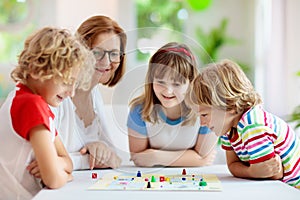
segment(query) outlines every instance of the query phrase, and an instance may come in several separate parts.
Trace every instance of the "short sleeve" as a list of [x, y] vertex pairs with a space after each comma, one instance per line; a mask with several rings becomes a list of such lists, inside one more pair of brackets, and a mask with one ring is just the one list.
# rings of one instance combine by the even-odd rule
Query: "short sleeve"
[[134, 107], [130, 110], [127, 120], [127, 127], [145, 136], [147, 135], [146, 123], [145, 122], [142, 118], [141, 115], [142, 107], [143, 106], [139, 105]]
[[258, 126], [254, 126], [250, 129], [247, 129], [243, 134], [243, 140], [248, 153], [250, 157], [249, 163], [253, 164], [261, 162], [262, 162], [274, 157], [275, 155], [274, 149], [274, 145], [271, 139], [272, 137], [272, 133], [270, 129], [269, 130], [266, 126], [256, 125]]
[[40, 96], [36, 95], [23, 95], [20, 98], [16, 97], [13, 101], [11, 109], [12, 124], [15, 131], [22, 137], [28, 140], [29, 138], [29, 131], [36, 126], [40, 125], [44, 125], [50, 132], [54, 132], [57, 134], [55, 130], [52, 130], [54, 121], [53, 123], [54, 116], [49, 107], [46, 103]]
[[198, 133], [199, 134], [204, 134], [202, 135], [210, 133], [212, 131], [206, 126], [200, 126]]
[[225, 135], [221, 136], [220, 137], [221, 145], [222, 149], [227, 150], [228, 151], [233, 150], [233, 149], [230, 142], [228, 137]]

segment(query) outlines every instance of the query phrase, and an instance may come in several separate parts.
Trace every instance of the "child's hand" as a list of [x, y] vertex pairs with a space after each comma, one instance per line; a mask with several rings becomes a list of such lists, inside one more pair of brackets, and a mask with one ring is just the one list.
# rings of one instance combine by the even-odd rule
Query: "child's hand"
[[157, 152], [156, 150], [152, 149], [148, 149], [140, 153], [132, 153], [131, 155], [131, 159], [134, 163], [137, 166], [148, 167], [152, 167], [157, 163], [154, 163], [154, 161], [158, 162], [157, 161], [159, 158], [156, 152]]
[[68, 174], [68, 180], [67, 181], [69, 182], [73, 180], [73, 175], [72, 174]]
[[255, 178], [270, 178], [274, 176], [276, 176], [282, 172], [282, 165], [280, 157], [276, 153], [275, 157], [260, 163], [250, 165], [249, 170], [250, 168], [250, 172], [254, 179]]
[[26, 168], [29, 172], [30, 174], [37, 178], [41, 178], [41, 176], [37, 161], [35, 160], [31, 162]]
[[215, 159], [217, 152], [218, 151], [214, 150], [210, 152], [206, 157], [202, 158], [203, 162], [203, 165], [212, 165]]

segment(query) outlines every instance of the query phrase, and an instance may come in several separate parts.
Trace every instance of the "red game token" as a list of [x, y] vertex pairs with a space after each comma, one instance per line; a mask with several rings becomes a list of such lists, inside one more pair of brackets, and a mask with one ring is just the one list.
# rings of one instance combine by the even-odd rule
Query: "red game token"
[[92, 178], [95, 179], [97, 178], [97, 173], [92, 173]]

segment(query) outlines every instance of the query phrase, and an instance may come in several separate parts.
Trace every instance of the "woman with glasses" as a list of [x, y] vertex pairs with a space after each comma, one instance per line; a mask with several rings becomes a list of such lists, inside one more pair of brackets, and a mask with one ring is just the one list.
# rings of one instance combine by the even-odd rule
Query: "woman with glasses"
[[104, 16], [94, 16], [89, 18], [81, 24], [77, 31], [77, 33], [92, 51], [96, 59], [95, 72], [91, 74], [92, 78], [91, 88], [87, 91], [81, 90], [80, 88], [76, 89], [75, 94], [72, 98], [67, 99], [60, 107], [55, 110], [53, 109], [56, 114], [56, 125], [63, 141], [72, 159], [74, 169], [112, 168], [116, 168], [120, 166], [121, 160], [114, 150], [105, 121], [103, 100], [99, 90], [99, 84], [111, 87], [117, 84], [122, 77], [125, 71], [125, 50], [127, 37], [123, 29], [114, 21], [108, 17]]

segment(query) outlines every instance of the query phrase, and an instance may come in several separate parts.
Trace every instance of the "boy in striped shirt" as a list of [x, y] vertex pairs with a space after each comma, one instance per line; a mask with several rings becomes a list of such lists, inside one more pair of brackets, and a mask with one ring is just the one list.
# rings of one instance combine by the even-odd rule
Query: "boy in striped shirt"
[[201, 125], [207, 126], [221, 138], [222, 148], [226, 150], [226, 154], [227, 164], [230, 171], [234, 176], [242, 178], [269, 179], [280, 180], [296, 188], [300, 189], [300, 141], [295, 133], [287, 123], [278, 117], [264, 110], [262, 106], [262, 101], [260, 96], [254, 89], [251, 83], [239, 66], [235, 63], [229, 60], [224, 60], [215, 64], [209, 64], [193, 82], [190, 93], [191, 101], [197, 105], [196, 111], [200, 114]]

